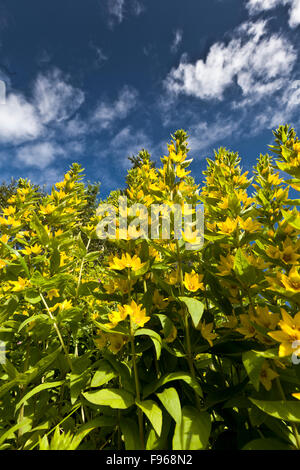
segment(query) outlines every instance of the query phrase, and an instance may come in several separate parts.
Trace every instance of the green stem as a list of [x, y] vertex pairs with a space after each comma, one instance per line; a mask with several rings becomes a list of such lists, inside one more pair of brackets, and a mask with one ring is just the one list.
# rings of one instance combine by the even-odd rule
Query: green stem
[[[82, 275], [85, 259], [85, 257], [84, 256], [81, 263], [80, 270], [78, 280], [76, 292], [76, 296], [77, 298], [78, 294], [81, 282]], [[87, 253], [91, 242], [91, 239], [89, 239], [86, 246], [86, 251]]]
[[[136, 397], [139, 403], [141, 396], [140, 391], [140, 387], [136, 359], [136, 355], [134, 339], [134, 334], [133, 323], [130, 317], [130, 337], [131, 349], [133, 364], [134, 375], [135, 381]], [[145, 448], [144, 438], [143, 425], [143, 415], [142, 411], [138, 406], [138, 418], [139, 432], [141, 447], [143, 451]], [[131, 288], [130, 267], [128, 270], [128, 282], [129, 286], [128, 297], [128, 302], [130, 305], [131, 299]]]
[[[191, 341], [190, 337], [189, 324], [189, 315], [186, 307], [184, 304], [184, 324], [186, 340], [186, 356], [192, 378], [196, 380], [196, 377], [192, 352]], [[180, 284], [180, 291], [182, 296], [184, 296], [184, 289], [183, 276], [182, 261], [180, 253], [179, 243], [176, 239], [177, 255], [179, 272]], [[200, 402], [199, 397], [195, 391], [195, 396], [198, 409], [200, 409], [201, 405]]]
[[53, 322], [53, 325], [55, 329], [60, 342], [64, 351], [69, 365], [71, 370], [72, 370], [72, 365], [68, 352], [57, 324], [55, 321], [55, 319], [50, 310], [42, 293], [40, 293], [40, 296], [50, 317]]
[[[293, 433], [295, 438], [297, 449], [300, 450], [300, 437], [295, 423], [290, 422]], [[279, 392], [283, 400], [286, 401], [285, 393], [284, 393], [279, 377], [276, 377], [276, 381]]]

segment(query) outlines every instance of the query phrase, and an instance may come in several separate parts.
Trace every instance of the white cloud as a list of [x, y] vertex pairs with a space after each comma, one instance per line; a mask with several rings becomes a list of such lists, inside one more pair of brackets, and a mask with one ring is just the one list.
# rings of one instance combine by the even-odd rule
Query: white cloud
[[225, 90], [237, 83], [245, 96], [270, 93], [278, 89], [279, 79], [287, 77], [290, 73], [297, 59], [297, 54], [291, 43], [285, 38], [277, 34], [266, 35], [266, 21], [259, 21], [255, 23], [250, 22], [244, 23], [236, 32], [236, 36], [227, 44], [218, 42], [212, 45], [205, 60], [199, 59], [195, 64], [182, 61], [177, 68], [171, 70], [165, 82], [167, 88], [170, 92], [187, 94], [206, 100], [213, 99], [222, 100]]
[[77, 111], [84, 101], [84, 93], [79, 89], [74, 88], [73, 86], [66, 82], [62, 74], [58, 69], [55, 69], [46, 75], [40, 74], [37, 78], [34, 87], [34, 102], [43, 123], [48, 123], [52, 121], [60, 122], [68, 118]]
[[289, 5], [289, 24], [292, 29], [300, 25], [300, 0], [248, 0], [247, 5], [248, 11], [249, 9], [250, 14], [255, 14], [264, 11], [270, 10], [276, 7]]
[[34, 144], [29, 144], [22, 147], [17, 150], [16, 155], [17, 162], [15, 162], [19, 164], [21, 163], [26, 166], [35, 167], [40, 169], [44, 169], [48, 166], [55, 161], [56, 157], [64, 155], [64, 151], [61, 147], [54, 143], [50, 142], [44, 142], [40, 143]]
[[127, 13], [130, 13], [136, 16], [138, 16], [146, 10], [142, 2], [138, 0], [107, 0], [108, 11], [110, 19], [109, 23], [112, 28], [115, 23], [120, 24], [124, 20], [125, 12], [125, 5], [127, 8]]
[[138, 94], [136, 90], [132, 88], [125, 86], [120, 92], [117, 100], [112, 103], [106, 102], [101, 102], [97, 107], [93, 115], [92, 120], [101, 128], [106, 129], [113, 124], [113, 122], [117, 120], [126, 118], [132, 109], [136, 106]]
[[182, 30], [179, 30], [179, 29], [175, 31], [175, 33], [173, 41], [171, 45], [171, 51], [172, 53], [176, 53], [178, 49], [180, 44], [181, 44], [183, 36]]
[[133, 129], [129, 126], [126, 126], [114, 136], [110, 143], [107, 155], [116, 157], [120, 163], [125, 168], [129, 166], [128, 157], [137, 154], [142, 148], [149, 150], [152, 144], [149, 138], [143, 130], [137, 130]]
[[113, 19], [119, 23], [121, 23], [123, 19], [123, 15], [124, 13], [123, 9], [124, 9], [125, 0], [108, 0], [108, 10], [109, 14], [113, 17]]
[[18, 143], [21, 141], [35, 139], [42, 131], [42, 127], [38, 115], [34, 106], [25, 99], [22, 95], [11, 94], [6, 98], [6, 103], [0, 106], [0, 141], [7, 143]]
[[203, 121], [193, 124], [189, 130], [189, 134], [192, 136], [189, 138], [189, 145], [191, 152], [204, 151], [210, 149], [212, 145], [221, 144], [222, 140], [226, 138], [230, 137], [237, 132], [239, 127], [239, 123], [235, 120], [226, 118], [223, 116], [218, 116], [214, 122], [209, 122]]

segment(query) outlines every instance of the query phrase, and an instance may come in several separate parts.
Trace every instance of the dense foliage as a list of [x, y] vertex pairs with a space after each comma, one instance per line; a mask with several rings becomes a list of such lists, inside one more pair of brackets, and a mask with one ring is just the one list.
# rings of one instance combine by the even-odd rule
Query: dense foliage
[[[291, 187], [294, 194], [300, 190], [300, 143], [293, 129], [286, 126], [275, 131], [274, 156], [260, 155], [251, 177], [242, 171], [238, 155], [222, 148], [208, 161], [203, 186], [198, 186], [190, 175], [186, 135], [182, 130], [175, 133], [159, 168], [154, 165], [148, 153], [143, 150], [128, 173], [126, 194], [130, 206], [137, 202], [149, 207], [154, 203], [205, 204], [205, 241], [202, 250], [186, 250], [186, 241], [191, 241], [192, 233], [183, 233], [183, 240], [124, 239], [112, 240], [100, 245], [95, 231], [100, 219], [96, 214], [96, 193], [87, 189], [82, 181], [80, 165], [74, 164], [61, 182], [57, 183], [49, 194], [41, 195], [29, 181], [21, 180], [2, 204], [0, 220], [0, 339], [6, 350], [6, 359], [0, 367], [0, 449], [7, 449], [241, 449], [299, 449], [300, 395], [300, 240], [299, 200], [288, 198]], [[117, 207], [118, 190], [107, 199]]]

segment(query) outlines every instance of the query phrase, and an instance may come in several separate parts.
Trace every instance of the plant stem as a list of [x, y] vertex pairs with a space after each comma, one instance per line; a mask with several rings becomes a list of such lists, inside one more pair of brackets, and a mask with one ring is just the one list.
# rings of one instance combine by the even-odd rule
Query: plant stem
[[[192, 352], [191, 341], [190, 337], [189, 324], [189, 315], [186, 307], [184, 304], [184, 324], [186, 339], [186, 352], [187, 360], [192, 378], [196, 380], [196, 377]], [[177, 254], [179, 272], [180, 284], [180, 291], [182, 296], [184, 296], [184, 290], [183, 275], [182, 262], [178, 240], [176, 240]], [[199, 410], [201, 406], [200, 402], [199, 397], [195, 391], [195, 395], [196, 403]]]
[[[298, 432], [297, 427], [295, 423], [290, 422], [292, 428], [296, 443], [297, 449], [300, 450], [300, 437]], [[276, 381], [279, 392], [283, 400], [286, 401], [285, 393], [284, 393], [279, 377], [276, 377]]]
[[44, 297], [41, 292], [40, 295], [40, 296], [50, 317], [53, 322], [53, 325], [55, 329], [60, 342], [64, 351], [69, 365], [71, 370], [72, 370], [72, 365], [68, 352], [57, 324], [55, 321], [55, 319], [46, 302]]
[[[134, 340], [134, 332], [132, 319], [130, 317], [130, 337], [131, 349], [133, 364], [134, 375], [135, 381], [136, 397], [139, 402], [141, 397], [140, 392], [140, 387], [138, 374], [136, 360], [136, 354]], [[144, 438], [143, 425], [143, 415], [142, 411], [138, 406], [138, 418], [139, 432], [141, 447], [143, 451], [145, 448]], [[131, 288], [130, 267], [128, 270], [128, 282], [129, 286], [128, 295], [128, 302], [130, 305], [131, 299]]]

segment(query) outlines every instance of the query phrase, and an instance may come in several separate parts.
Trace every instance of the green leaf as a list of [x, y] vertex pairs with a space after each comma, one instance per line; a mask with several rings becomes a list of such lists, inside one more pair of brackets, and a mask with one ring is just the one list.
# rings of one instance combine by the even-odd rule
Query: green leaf
[[283, 401], [285, 400], [277, 401], [269, 401], [257, 400], [249, 397], [252, 403], [253, 403], [260, 409], [269, 415], [275, 418], [286, 421], [295, 422], [300, 422], [300, 402], [292, 401]]
[[141, 450], [141, 446], [138, 427], [136, 422], [132, 419], [130, 418], [126, 418], [122, 417], [120, 421], [120, 425], [121, 431], [124, 437], [125, 447], [126, 451], [131, 450]]
[[136, 331], [134, 335], [137, 336], [146, 335], [150, 337], [153, 342], [156, 352], [157, 359], [159, 359], [161, 354], [162, 340], [159, 334], [154, 331], [149, 329], [141, 328]]
[[83, 393], [83, 395], [87, 401], [96, 405], [108, 406], [114, 409], [126, 409], [134, 404], [134, 395], [124, 390], [112, 389], [104, 389], [102, 390]]
[[158, 436], [162, 435], [161, 434], [162, 424], [162, 412], [158, 405], [153, 401], [151, 400], [147, 400], [140, 402], [136, 401], [137, 406], [142, 410], [149, 420]]
[[32, 304], [36, 304], [40, 302], [41, 302], [41, 298], [39, 292], [38, 292], [33, 289], [29, 289], [25, 291], [24, 298], [28, 303]]
[[48, 245], [49, 241], [49, 237], [47, 232], [45, 228], [41, 223], [37, 215], [33, 213], [30, 223], [30, 227], [35, 231], [40, 241], [43, 245]]
[[61, 381], [43, 383], [35, 387], [24, 396], [17, 404], [15, 410], [16, 413], [22, 405], [24, 403], [30, 399], [31, 397], [44, 390], [57, 387], [63, 384], [65, 380], [59, 380]]
[[159, 399], [162, 403], [165, 408], [171, 416], [172, 416], [176, 423], [180, 423], [182, 418], [181, 405], [179, 397], [177, 392], [175, 388], [171, 387], [171, 388], [164, 389], [161, 393], [156, 394]]
[[51, 319], [47, 316], [49, 315], [43, 314], [37, 314], [39, 315], [34, 315], [28, 318], [22, 322], [18, 329], [18, 333], [19, 332], [28, 324], [38, 319], [43, 319], [47, 322], [51, 321]]
[[164, 375], [159, 380], [144, 387], [144, 398], [145, 398], [155, 392], [159, 388], [169, 382], [176, 380], [181, 380], [185, 382], [194, 389], [195, 392], [201, 397], [203, 397], [202, 389], [198, 383], [189, 373], [183, 372], [175, 372]]
[[268, 351], [248, 351], [243, 353], [242, 356], [243, 363], [251, 382], [257, 391], [259, 390], [260, 380], [260, 374], [262, 366], [264, 362], [267, 358], [277, 358], [277, 350], [270, 350]]
[[236, 253], [234, 263], [234, 270], [238, 278], [247, 285], [251, 285], [255, 283], [256, 281], [256, 271], [254, 267], [250, 264], [240, 248], [239, 248]]
[[11, 427], [0, 436], [0, 445], [5, 442], [6, 439], [10, 439], [13, 438], [13, 433], [18, 430], [26, 426], [31, 423], [31, 419], [27, 418], [24, 418], [22, 421]]
[[200, 301], [196, 299], [187, 297], [179, 297], [179, 300], [183, 302], [186, 306], [194, 324], [195, 328], [197, 328], [203, 314], [204, 308], [204, 304]]
[[109, 362], [105, 360], [101, 360], [97, 369], [98, 369], [92, 379], [91, 386], [92, 387], [100, 387], [114, 378], [118, 376], [118, 374], [109, 363]]
[[290, 225], [298, 230], [300, 230], [300, 218], [298, 210], [297, 209], [290, 212], [282, 210], [282, 213], [284, 218], [289, 224]]
[[265, 438], [260, 438], [262, 439], [257, 439], [253, 440], [245, 445], [242, 449], [243, 450], [291, 450], [291, 447], [284, 443], [280, 441], [275, 439]]
[[114, 427], [117, 423], [117, 418], [112, 416], [100, 416], [84, 424], [79, 428], [77, 433], [76, 436], [79, 436], [83, 438], [90, 432], [95, 429], [105, 427]]
[[211, 430], [211, 424], [210, 415], [205, 412], [199, 412], [196, 408], [189, 406], [185, 406], [182, 410], [182, 419], [180, 423], [176, 425], [173, 440], [173, 450], [204, 450], [207, 446]]

